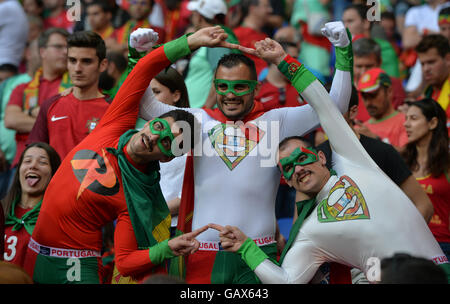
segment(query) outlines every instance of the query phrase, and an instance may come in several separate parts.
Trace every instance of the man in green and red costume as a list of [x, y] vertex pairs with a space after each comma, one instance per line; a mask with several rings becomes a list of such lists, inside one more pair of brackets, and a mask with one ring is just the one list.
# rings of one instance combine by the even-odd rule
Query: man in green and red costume
[[[138, 62], [125, 81], [95, 130], [67, 155], [48, 187], [43, 200], [41, 211], [29, 245], [26, 269], [37, 283], [100, 283], [102, 274], [100, 253], [102, 242], [102, 226], [116, 219], [115, 242], [116, 265], [121, 274], [141, 278], [152, 272], [165, 272], [165, 261], [173, 256], [188, 254], [198, 249], [199, 244], [194, 238], [208, 227], [203, 227], [190, 233], [169, 240], [170, 214], [159, 185], [159, 161], [170, 161], [183, 143], [189, 148], [195, 142], [189, 135], [193, 134], [195, 118], [191, 114], [181, 110], [168, 112], [148, 122], [140, 132], [133, 129], [139, 112], [139, 102], [153, 77], [167, 66], [201, 46], [228, 46], [223, 41], [227, 36], [221, 28], [206, 28], [189, 36], [185, 36], [158, 47]], [[150, 33], [147, 39], [155, 42], [158, 36]]]

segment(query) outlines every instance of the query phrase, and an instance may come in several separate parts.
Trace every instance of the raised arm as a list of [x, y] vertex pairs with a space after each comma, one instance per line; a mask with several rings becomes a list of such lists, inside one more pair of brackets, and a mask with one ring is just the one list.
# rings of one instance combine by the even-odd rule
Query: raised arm
[[321, 29], [323, 35], [328, 38], [335, 48], [336, 59], [335, 64], [335, 72], [329, 94], [331, 98], [337, 106], [340, 112], [343, 113], [347, 112], [351, 93], [351, 86], [353, 81], [353, 77], [352, 73], [353, 69], [353, 56], [350, 33], [346, 30], [342, 22], [330, 22], [325, 24], [324, 28]]
[[[270, 62], [277, 64], [280, 71], [290, 80], [292, 84], [313, 109], [317, 114], [321, 125], [325, 131], [335, 152], [345, 158], [350, 159], [362, 166], [369, 166], [376, 167], [375, 163], [369, 156], [357, 139], [356, 136], [345, 121], [337, 106], [332, 101], [326, 90], [310, 71], [309, 71], [298, 61], [285, 53], [281, 47], [277, 42], [268, 38], [255, 44], [255, 50], [243, 49], [243, 51], [250, 52]], [[297, 122], [289, 120], [289, 124], [302, 123], [297, 120]]]
[[[192, 51], [193, 51], [203, 46], [213, 48], [219, 47], [220, 48], [239, 49], [239, 45], [230, 43], [225, 40], [228, 36], [220, 26], [212, 27], [204, 28], [187, 37], [189, 45]], [[143, 97], [141, 101], [140, 116], [147, 120], [153, 117], [157, 117], [167, 111], [176, 108], [157, 102], [151, 97], [150, 88]]]

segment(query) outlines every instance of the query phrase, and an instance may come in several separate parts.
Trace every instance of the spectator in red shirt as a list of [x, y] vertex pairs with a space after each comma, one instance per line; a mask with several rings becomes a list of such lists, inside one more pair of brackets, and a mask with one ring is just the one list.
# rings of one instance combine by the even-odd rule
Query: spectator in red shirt
[[[372, 68], [381, 68], [382, 61], [380, 45], [370, 38], [361, 38], [353, 42], [353, 47], [354, 63], [353, 67], [355, 84], [359, 81], [362, 75], [368, 70]], [[396, 109], [403, 104], [406, 94], [400, 79], [390, 76], [392, 87], [392, 104], [395, 110]], [[359, 97], [358, 114], [357, 119], [363, 122], [367, 121], [370, 117], [360, 96]]]
[[87, 21], [91, 28], [91, 30], [100, 35], [105, 42], [107, 49], [117, 50], [118, 46], [116, 41], [117, 31], [113, 26], [111, 21], [113, 16], [111, 7], [106, 0], [95, 0], [94, 2], [88, 3], [86, 7]]
[[44, 14], [44, 29], [48, 29], [54, 27], [63, 28], [70, 32], [73, 30], [74, 24], [74, 20], [70, 20], [67, 17], [67, 12], [65, 8], [66, 0], [43, 0], [44, 4], [44, 8], [47, 13], [48, 14]]
[[404, 127], [405, 115], [395, 110], [392, 104], [392, 85], [389, 77], [381, 68], [373, 68], [364, 73], [358, 82], [357, 88], [361, 95], [367, 110], [371, 118], [363, 124], [358, 123], [359, 129], [359, 133], [370, 137], [377, 138], [397, 148], [403, 147], [408, 141], [407, 135]]
[[149, 23], [149, 17], [152, 11], [154, 4], [154, 0], [127, 0], [129, 4], [127, 11], [130, 15], [131, 19], [126, 22], [123, 26], [118, 29], [117, 36], [117, 41], [122, 47], [122, 51], [126, 53], [128, 50], [128, 37], [130, 36], [131, 32], [139, 28], [151, 28], [157, 32], [158, 32], [159, 38], [158, 43], [165, 41], [165, 32], [163, 28], [157, 27]]
[[[262, 30], [270, 13], [271, 15], [272, 9], [269, 0], [242, 0], [241, 5], [243, 20], [240, 26], [234, 29], [234, 31], [241, 45], [245, 47], [254, 48], [255, 42], [269, 38]], [[255, 62], [257, 76], [268, 64], [262, 59], [252, 55], [246, 55]]]
[[75, 32], [68, 37], [68, 69], [70, 77], [74, 86], [72, 92], [66, 96], [59, 95], [45, 101], [42, 105], [33, 128], [30, 133], [27, 143], [38, 142], [45, 142], [50, 144], [58, 153], [61, 159], [90, 133], [94, 130], [97, 124], [109, 106], [109, 99], [98, 89], [99, 75], [107, 69], [106, 47], [102, 38], [97, 34], [91, 31]]
[[[261, 102], [265, 111], [277, 108], [286, 107], [293, 107], [301, 105], [305, 103], [287, 78], [280, 72], [275, 64], [269, 64], [268, 71], [266, 78], [261, 82], [261, 89], [255, 99]], [[299, 52], [299, 48], [296, 43], [279, 41], [284, 50], [291, 56], [297, 59]]]
[[32, 129], [39, 111], [41, 104], [47, 99], [58, 94], [70, 85], [69, 78], [67, 73], [67, 39], [68, 33], [65, 29], [53, 28], [44, 32], [40, 37], [38, 41], [39, 51], [42, 63], [42, 67], [37, 70], [30, 82], [17, 86], [12, 93], [8, 104], [5, 110], [5, 117], [4, 122], [6, 127], [10, 129], [16, 130], [16, 138], [17, 148], [16, 155], [12, 163], [12, 168], [17, 165], [19, 158], [25, 147], [25, 143], [29, 133]]

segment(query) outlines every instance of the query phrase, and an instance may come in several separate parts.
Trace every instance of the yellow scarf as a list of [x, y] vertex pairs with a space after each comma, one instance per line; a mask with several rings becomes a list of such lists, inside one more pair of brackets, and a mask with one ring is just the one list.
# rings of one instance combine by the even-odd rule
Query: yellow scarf
[[449, 105], [450, 95], [450, 78], [448, 78], [445, 82], [441, 89], [439, 96], [437, 100], [444, 110], [446, 110]]
[[450, 99], [450, 78], [448, 78], [444, 83], [440, 91], [433, 91], [433, 90], [432, 86], [429, 86], [427, 90], [425, 92], [425, 96], [429, 98], [432, 98], [438, 102], [444, 110], [445, 111], [449, 107]]
[[[43, 71], [41, 66], [35, 73], [33, 79], [29, 82], [24, 91], [23, 98], [23, 109], [26, 110], [38, 106], [39, 91], [40, 81]], [[72, 86], [68, 73], [66, 71], [63, 75], [58, 91], [60, 93], [66, 89]]]

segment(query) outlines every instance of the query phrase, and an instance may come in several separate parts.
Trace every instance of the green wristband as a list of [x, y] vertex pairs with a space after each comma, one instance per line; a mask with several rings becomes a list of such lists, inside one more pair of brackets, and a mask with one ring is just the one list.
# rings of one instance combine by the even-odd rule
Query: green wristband
[[335, 47], [335, 56], [336, 54], [335, 68], [340, 70], [343, 71], [349, 71], [351, 74], [353, 80], [353, 58], [352, 41], [352, 37], [348, 29], [346, 29], [350, 42], [348, 46], [344, 47]]
[[269, 258], [255, 243], [251, 238], [247, 238], [246, 240], [241, 246], [238, 250], [237, 253], [241, 255], [241, 257], [248, 266], [254, 271], [258, 265], [260, 265], [265, 259], [269, 259]]
[[177, 39], [171, 41], [164, 44], [164, 51], [167, 57], [172, 63], [179, 59], [188, 55], [192, 53], [190, 49], [187, 40], [187, 36], [188, 38], [189, 34], [186, 34]]
[[278, 66], [278, 68], [290, 81], [300, 94], [311, 84], [311, 83], [317, 79], [306, 67], [295, 59], [288, 55], [284, 59]]
[[169, 259], [175, 257], [175, 256], [170, 248], [168, 244], [168, 239], [165, 240], [149, 248], [149, 256], [151, 261], [153, 265], [157, 265], [161, 264], [164, 260]]

